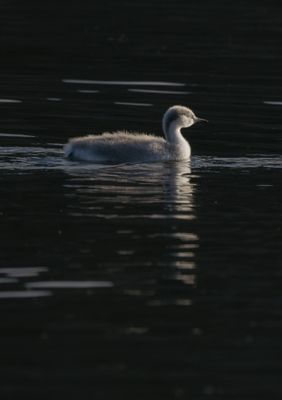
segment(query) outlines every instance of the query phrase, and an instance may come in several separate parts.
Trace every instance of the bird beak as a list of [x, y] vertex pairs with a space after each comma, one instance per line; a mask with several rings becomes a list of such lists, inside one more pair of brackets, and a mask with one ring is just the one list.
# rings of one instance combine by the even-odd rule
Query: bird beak
[[201, 122], [205, 122], [208, 123], [208, 120], [202, 118], [198, 118], [198, 116], [195, 120], [195, 123]]

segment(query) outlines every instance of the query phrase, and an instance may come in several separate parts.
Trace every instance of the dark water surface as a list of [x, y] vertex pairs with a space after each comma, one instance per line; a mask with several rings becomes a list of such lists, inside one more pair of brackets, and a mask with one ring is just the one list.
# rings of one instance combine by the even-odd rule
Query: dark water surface
[[[60, 398], [81, 399], [282, 399], [282, 353], [281, 246], [282, 196], [281, 113], [282, 109], [281, 76], [281, 4], [277, 1], [261, 2], [177, 1], [169, 6], [160, 1], [40, 2], [2, 1], [0, 8], [1, 44], [0, 93], [0, 312], [1, 318], [0, 399], [55, 399]], [[210, 120], [209, 125], [192, 127], [187, 133], [193, 149], [192, 162], [106, 165], [71, 162], [63, 158], [62, 145], [70, 136], [123, 128], [161, 133], [160, 120], [165, 108], [173, 104], [189, 105], [201, 116]]]

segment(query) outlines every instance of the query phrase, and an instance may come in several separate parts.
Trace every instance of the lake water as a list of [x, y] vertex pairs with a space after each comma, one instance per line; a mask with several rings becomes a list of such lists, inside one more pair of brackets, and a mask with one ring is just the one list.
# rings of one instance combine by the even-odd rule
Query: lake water
[[[282, 194], [281, 116], [282, 106], [281, 79], [281, 4], [275, 1], [239, 2], [230, 5], [218, 0], [184, 2], [177, 0], [173, 6], [159, 1], [59, 2], [40, 3], [30, 0], [23, 3], [19, 1], [1, 3], [2, 42], [0, 112], [0, 222], [1, 399], [54, 399], [58, 398], [109, 399], [281, 399], [282, 349], [281, 248]], [[161, 135], [161, 117], [166, 108], [174, 104], [188, 105], [200, 116], [209, 120], [209, 124], [194, 126], [184, 132], [192, 145], [192, 161], [145, 164], [91, 164], [64, 160], [62, 147], [69, 137], [115, 129], [143, 130]]]

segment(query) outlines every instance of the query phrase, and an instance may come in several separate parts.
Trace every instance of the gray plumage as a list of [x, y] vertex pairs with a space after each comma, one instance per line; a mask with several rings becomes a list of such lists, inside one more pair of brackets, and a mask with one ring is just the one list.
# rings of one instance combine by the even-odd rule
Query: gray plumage
[[124, 131], [119, 131], [111, 133], [106, 132], [100, 135], [92, 135], [81, 137], [73, 138], [66, 144], [64, 149], [66, 157], [72, 160], [80, 160], [96, 162], [148, 162], [174, 160], [184, 160], [190, 158], [191, 151], [189, 143], [185, 140], [181, 133], [182, 127], [188, 127], [200, 120], [190, 109], [182, 106], [173, 106], [165, 112], [162, 122], [165, 138], [159, 137], [144, 133], [131, 133]]

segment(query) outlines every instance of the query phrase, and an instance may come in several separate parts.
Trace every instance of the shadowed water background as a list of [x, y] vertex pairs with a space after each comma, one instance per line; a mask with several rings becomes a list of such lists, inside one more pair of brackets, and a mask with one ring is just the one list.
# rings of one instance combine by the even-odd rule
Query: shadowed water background
[[[178, 2], [169, 6], [160, 2], [59, 2], [39, 2], [2, 1], [1, 8], [0, 182], [0, 230], [1, 399], [51, 399], [62, 397], [92, 399], [280, 399], [282, 394], [281, 247], [281, 127], [281, 5], [277, 2], [240, 2], [230, 5], [218, 0], [214, 2]], [[166, 108], [173, 104], [189, 105], [199, 116], [209, 119], [209, 125], [196, 126], [184, 131], [192, 145], [193, 161], [146, 164], [92, 164], [64, 160], [62, 148], [68, 137], [117, 129], [142, 130], [161, 135], [161, 117]]]

